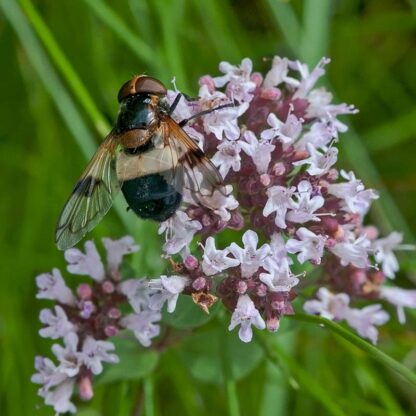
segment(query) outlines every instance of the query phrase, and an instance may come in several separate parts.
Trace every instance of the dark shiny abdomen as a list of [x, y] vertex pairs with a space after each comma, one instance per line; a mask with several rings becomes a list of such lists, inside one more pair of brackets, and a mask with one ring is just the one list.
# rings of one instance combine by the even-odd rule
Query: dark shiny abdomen
[[162, 174], [152, 174], [125, 181], [122, 186], [122, 192], [130, 208], [140, 217], [157, 221], [164, 221], [172, 216], [178, 208], [181, 202], [182, 198], [181, 194], [177, 192], [173, 186], [167, 183]]

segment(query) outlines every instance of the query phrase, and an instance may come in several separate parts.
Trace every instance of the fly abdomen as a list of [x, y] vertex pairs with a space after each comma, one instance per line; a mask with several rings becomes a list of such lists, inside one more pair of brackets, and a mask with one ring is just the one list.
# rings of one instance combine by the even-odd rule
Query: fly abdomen
[[162, 172], [143, 176], [125, 181], [122, 186], [122, 192], [130, 208], [140, 217], [147, 219], [151, 219], [159, 222], [164, 221], [172, 216], [178, 208], [181, 202], [182, 198], [181, 194], [177, 192], [175, 188], [166, 181]]

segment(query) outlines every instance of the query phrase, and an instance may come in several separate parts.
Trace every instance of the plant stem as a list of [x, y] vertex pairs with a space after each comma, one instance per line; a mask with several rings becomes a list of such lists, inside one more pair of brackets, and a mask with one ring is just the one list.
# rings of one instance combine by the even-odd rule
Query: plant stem
[[311, 322], [326, 327], [339, 336], [343, 338], [367, 353], [377, 361], [397, 372], [400, 375], [407, 381], [415, 386], [416, 386], [416, 375], [414, 372], [363, 339], [344, 328], [340, 325], [330, 320], [318, 316], [303, 314], [296, 314], [294, 315], [286, 316], [289, 318], [307, 322]]

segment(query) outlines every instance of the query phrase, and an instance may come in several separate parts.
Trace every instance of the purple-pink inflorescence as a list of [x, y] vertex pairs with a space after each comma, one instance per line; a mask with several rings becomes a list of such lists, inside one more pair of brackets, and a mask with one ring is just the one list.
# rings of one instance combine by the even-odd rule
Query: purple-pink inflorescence
[[[123, 256], [138, 249], [130, 236], [117, 240], [103, 239], [107, 255], [107, 266], [103, 264], [94, 243], [87, 241], [84, 252], [71, 248], [65, 252], [69, 273], [91, 276], [93, 282], [79, 284], [75, 294], [68, 288], [58, 270], [38, 276], [39, 297], [57, 301], [55, 308], [41, 311], [41, 336], [64, 340], [64, 347], [56, 344], [51, 348], [58, 362], [38, 356], [33, 381], [42, 385], [38, 393], [59, 413], [76, 411], [70, 397], [77, 383], [81, 398], [88, 399], [93, 395], [92, 378], [102, 372], [102, 362], [117, 363], [113, 344], [105, 339], [117, 334], [120, 329], [130, 329], [142, 345], [148, 347], [159, 334], [162, 307], [166, 304], [168, 312], [174, 312], [179, 295], [191, 296], [194, 302], [206, 312], [219, 300], [231, 312], [230, 331], [239, 326], [239, 338], [248, 343], [253, 337], [252, 327], [277, 331], [282, 316], [295, 313], [291, 302], [296, 298], [299, 283], [317, 288], [316, 298], [303, 303], [305, 312], [339, 321], [343, 320], [362, 336], [376, 343], [379, 327], [390, 318], [379, 302], [360, 308], [352, 306], [355, 300], [386, 301], [397, 307], [399, 322], [405, 322], [404, 307], [416, 307], [416, 292], [387, 285], [399, 270], [394, 250], [410, 248], [401, 244], [403, 236], [395, 231], [381, 239], [375, 226], [364, 226], [363, 220], [377, 194], [374, 190], [366, 189], [354, 173], [336, 169], [338, 138], [348, 128], [337, 116], [358, 112], [352, 105], [332, 103], [332, 93], [316, 85], [330, 59], [323, 58], [311, 72], [303, 63], [275, 56], [270, 71], [264, 76], [252, 71], [252, 61], [246, 57], [238, 67], [222, 61], [220, 65], [221, 77], [202, 76], [197, 100], [181, 100], [173, 116], [178, 122], [196, 113], [230, 103], [234, 105], [195, 119], [184, 128], [211, 159], [224, 179], [226, 191], [200, 196], [198, 207], [191, 196], [184, 194], [184, 203], [173, 217], [161, 224], [159, 232], [165, 234], [164, 252], [171, 260], [174, 274], [153, 279], [120, 279], [120, 266]], [[225, 229], [242, 230], [241, 240], [221, 248], [214, 236]], [[319, 265], [322, 271], [320, 281], [310, 281], [306, 272], [296, 274], [291, 270], [308, 270]], [[119, 306], [129, 302], [132, 311], [125, 314]], [[167, 99], [171, 103], [179, 92], [169, 90]]]

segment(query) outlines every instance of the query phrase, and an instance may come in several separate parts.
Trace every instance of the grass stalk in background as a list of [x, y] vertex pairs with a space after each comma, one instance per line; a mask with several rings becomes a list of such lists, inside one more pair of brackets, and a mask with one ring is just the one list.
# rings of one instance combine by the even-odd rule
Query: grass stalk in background
[[146, 377], [145, 377], [143, 382], [144, 390], [144, 404], [145, 416], [155, 416], [154, 399], [154, 384], [151, 375]]
[[103, 136], [107, 135], [111, 127], [109, 125], [95, 104], [88, 91], [69, 61], [57, 43], [51, 32], [43, 20], [41, 16], [36, 10], [30, 0], [20, 0], [21, 6], [37, 34], [41, 40], [49, 55], [65, 79], [83, 107], [88, 116], [92, 121], [99, 135]]
[[106, 3], [101, 0], [83, 0], [88, 5], [95, 15], [98, 18], [116, 34], [130, 49], [137, 57], [140, 60], [146, 63], [150, 68], [154, 68], [157, 64], [154, 59], [154, 52], [151, 47], [132, 31], [129, 27]]
[[330, 394], [310, 375], [296, 362], [297, 361], [284, 351], [280, 345], [275, 341], [276, 337], [270, 337], [262, 332], [256, 331], [257, 340], [262, 347], [268, 360], [280, 368], [285, 366], [291, 374], [295, 377], [297, 383], [302, 390], [319, 402], [325, 407], [329, 414], [336, 416], [345, 416], [347, 415]]
[[375, 360], [384, 365], [392, 369], [405, 379], [408, 382], [412, 384], [416, 387], [416, 373], [397, 361], [374, 346], [340, 325], [330, 320], [317, 316], [296, 313], [298, 314], [288, 315], [288, 318], [316, 324], [326, 327], [336, 334], [349, 342], [366, 353]]

